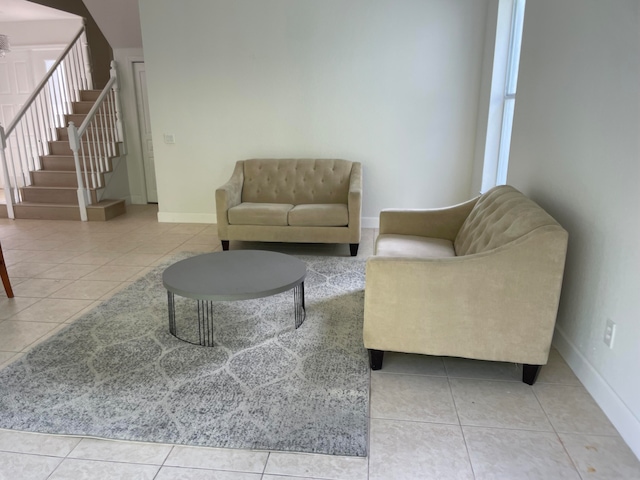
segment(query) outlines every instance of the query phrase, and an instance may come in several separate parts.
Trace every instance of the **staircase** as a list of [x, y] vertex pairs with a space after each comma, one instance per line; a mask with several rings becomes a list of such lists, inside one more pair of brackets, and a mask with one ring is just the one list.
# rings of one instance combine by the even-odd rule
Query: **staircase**
[[[50, 154], [39, 156], [41, 169], [29, 171], [31, 184], [21, 188], [22, 202], [14, 204], [15, 218], [32, 219], [81, 220], [77, 193], [78, 185], [73, 152], [70, 147], [68, 130], [64, 128], [56, 128], [58, 140], [48, 141]], [[104, 188], [89, 188], [90, 196], [87, 212], [88, 221], [105, 221], [125, 213], [126, 209], [124, 199], [101, 199]], [[81, 125], [100, 93], [100, 90], [85, 90], [80, 92], [80, 101], [72, 103], [72, 114], [65, 115], [65, 125], [72, 121], [76, 125]], [[121, 161], [119, 155], [120, 145], [119, 143], [113, 156], [106, 157], [106, 170], [95, 174], [101, 176], [99, 185], [107, 185], [115, 162]], [[98, 141], [85, 141], [82, 146], [85, 151], [95, 150], [102, 147]]]
[[93, 90], [84, 28], [82, 28], [29, 98], [6, 130], [0, 124], [0, 173], [3, 179], [6, 205], [0, 204], [0, 218], [106, 221], [126, 212], [125, 199], [106, 199], [109, 191], [125, 195], [126, 183], [125, 169], [117, 169], [127, 154], [124, 142], [116, 67], [112, 62], [110, 78], [103, 90]]

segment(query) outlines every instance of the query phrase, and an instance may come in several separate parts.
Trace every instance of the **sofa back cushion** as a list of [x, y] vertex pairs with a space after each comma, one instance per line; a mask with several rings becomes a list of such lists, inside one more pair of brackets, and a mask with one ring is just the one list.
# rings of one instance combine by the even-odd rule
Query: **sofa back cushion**
[[338, 159], [251, 159], [244, 161], [244, 182], [242, 192], [242, 202], [300, 204], [322, 204], [347, 203], [352, 162]]
[[539, 206], [516, 189], [510, 186], [503, 185], [494, 188], [482, 195], [463, 224], [455, 239], [454, 246], [457, 256], [468, 255], [490, 250], [499, 247], [517, 239], [540, 227], [547, 226], [556, 226], [562, 230], [561, 226], [547, 213]]

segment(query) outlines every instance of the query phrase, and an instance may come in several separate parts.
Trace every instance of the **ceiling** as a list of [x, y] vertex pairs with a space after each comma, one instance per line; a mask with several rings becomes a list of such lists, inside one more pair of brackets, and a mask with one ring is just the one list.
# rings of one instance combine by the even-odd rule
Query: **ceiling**
[[77, 16], [72, 14], [47, 7], [24, 0], [0, 0], [0, 23], [5, 22], [14, 22], [40, 20], [57, 20], [62, 19], [77, 18]]

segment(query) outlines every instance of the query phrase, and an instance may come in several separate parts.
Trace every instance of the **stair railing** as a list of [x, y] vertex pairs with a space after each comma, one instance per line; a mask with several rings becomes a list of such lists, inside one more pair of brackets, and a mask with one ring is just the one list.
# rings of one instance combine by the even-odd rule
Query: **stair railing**
[[93, 89], [89, 51], [84, 25], [52, 66], [6, 129], [0, 125], [0, 160], [4, 181], [4, 187], [8, 218], [15, 218], [13, 205], [22, 201], [21, 187], [32, 185], [30, 171], [41, 169], [40, 156], [49, 154], [49, 142], [58, 139], [58, 128], [65, 128], [65, 115], [71, 114], [71, 103], [80, 99], [80, 91]]
[[77, 128], [74, 122], [69, 122], [68, 130], [70, 147], [73, 152], [78, 188], [78, 198], [81, 220], [87, 222], [87, 212], [86, 208], [91, 202], [91, 189], [96, 190], [104, 187], [104, 173], [110, 171], [109, 159], [116, 156], [126, 154], [124, 150], [122, 117], [117, 74], [115, 62], [111, 62], [110, 78], [81, 125]]

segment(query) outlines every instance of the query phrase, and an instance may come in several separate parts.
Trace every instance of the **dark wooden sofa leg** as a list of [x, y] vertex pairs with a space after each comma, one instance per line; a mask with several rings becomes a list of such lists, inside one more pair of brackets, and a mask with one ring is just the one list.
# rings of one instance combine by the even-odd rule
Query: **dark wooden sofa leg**
[[229, 240], [221, 240], [221, 243], [223, 251], [228, 251], [229, 249]]
[[359, 243], [354, 243], [356, 244], [350, 244], [350, 252], [351, 256], [357, 256], [358, 249], [359, 247]]
[[384, 351], [370, 349], [368, 350], [369, 356], [370, 369], [374, 370], [380, 370], [382, 367]]
[[8, 298], [13, 298], [14, 296], [5, 263], [1, 247], [0, 248], [0, 275], [6, 294]]
[[529, 385], [533, 385], [537, 379], [539, 372], [541, 368], [541, 365], [535, 365], [523, 364], [523, 382]]

